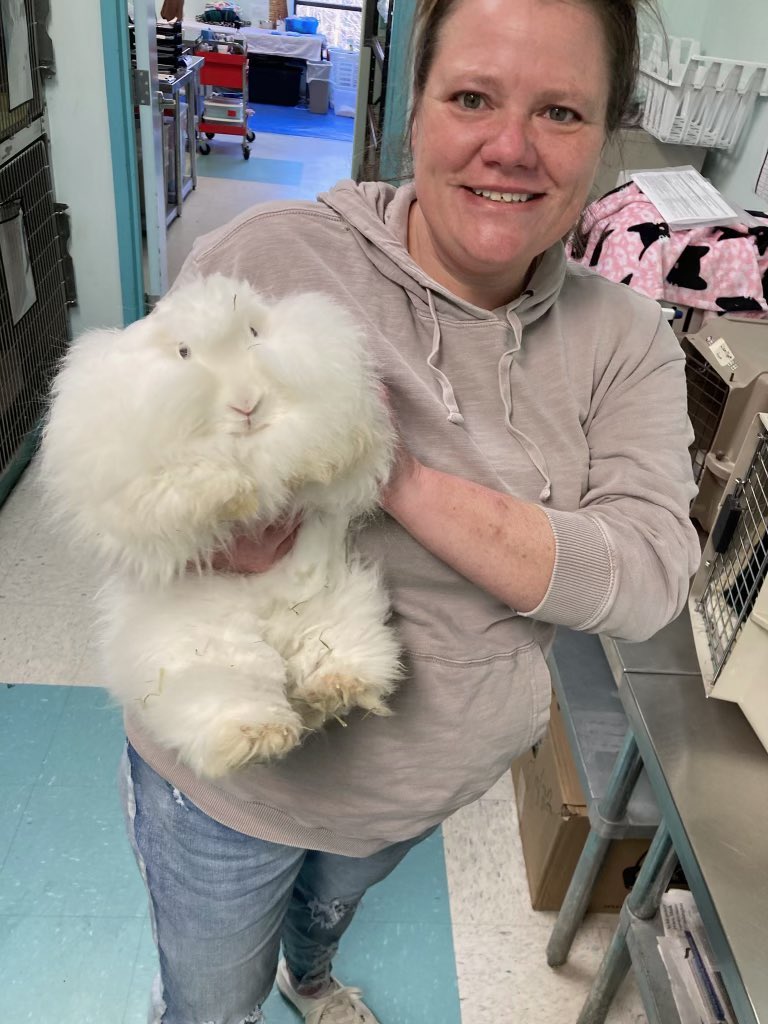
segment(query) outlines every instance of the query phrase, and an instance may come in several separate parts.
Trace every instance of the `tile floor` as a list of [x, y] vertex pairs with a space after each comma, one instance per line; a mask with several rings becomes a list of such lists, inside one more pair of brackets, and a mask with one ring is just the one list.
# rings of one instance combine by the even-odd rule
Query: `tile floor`
[[[174, 279], [196, 237], [222, 225], [251, 205], [268, 200], [310, 200], [339, 180], [350, 177], [352, 146], [350, 142], [262, 133], [257, 133], [250, 160], [246, 162], [240, 157], [237, 139], [223, 137], [214, 139], [215, 148], [209, 156], [198, 156], [198, 186], [185, 200], [181, 218], [173, 222], [167, 238], [168, 250], [169, 281]], [[259, 175], [248, 177], [251, 163]]]
[[[121, 743], [119, 716], [100, 687], [98, 662], [92, 641], [92, 598], [98, 582], [88, 566], [73, 558], [52, 533], [32, 465], [0, 512], [0, 683], [39, 685], [0, 687], [0, 1020], [5, 1024], [142, 1024], [155, 961], [142, 890], [123, 832], [114, 779]], [[511, 781], [507, 776], [479, 802], [461, 811], [370, 898], [338, 962], [346, 977], [365, 986], [385, 1024], [460, 1023], [481, 1024], [572, 1024], [608, 941], [615, 918], [601, 914], [586, 920], [569, 963], [557, 972], [547, 968], [544, 951], [554, 915], [530, 910]], [[304, 163], [300, 185], [203, 177], [168, 236], [171, 280], [196, 236], [221, 224], [249, 204], [270, 198], [308, 198], [348, 172], [348, 146], [316, 140], [264, 135], [262, 158]], [[645, 1024], [637, 990], [628, 981], [609, 1015], [609, 1024]], [[267, 1005], [272, 1024], [298, 1019], [274, 996]], [[329, 147], [318, 162], [318, 141]]]

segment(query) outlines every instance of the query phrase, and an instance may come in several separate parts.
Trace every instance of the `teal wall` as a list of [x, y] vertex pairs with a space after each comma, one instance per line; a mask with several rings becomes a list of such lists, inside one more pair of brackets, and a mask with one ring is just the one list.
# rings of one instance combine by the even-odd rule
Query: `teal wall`
[[[708, 55], [768, 63], [768, 0], [660, 0], [661, 13], [667, 30], [671, 35], [686, 36], [699, 39], [702, 52]], [[733, 151], [713, 151], [707, 158], [702, 171], [728, 199], [748, 209], [768, 209], [768, 200], [757, 198], [754, 189], [768, 146], [768, 99], [758, 99], [753, 116]]]
[[[709, 3], [701, 39], [703, 51], [713, 55], [768, 63], [768, 0], [731, 0], [727, 3], [717, 0]], [[768, 200], [757, 198], [754, 189], [768, 146], [768, 98], [758, 99], [752, 119], [734, 151], [712, 153], [704, 165], [704, 172], [727, 198], [748, 209], [768, 209]]]
[[708, 0], [660, 0], [659, 4], [660, 12], [666, 29], [669, 35], [700, 39], [708, 8]]
[[731, 0], [727, 3], [717, 0], [708, 4], [701, 42], [705, 53], [726, 57], [755, 61], [768, 62], [768, 3], [764, 0]]

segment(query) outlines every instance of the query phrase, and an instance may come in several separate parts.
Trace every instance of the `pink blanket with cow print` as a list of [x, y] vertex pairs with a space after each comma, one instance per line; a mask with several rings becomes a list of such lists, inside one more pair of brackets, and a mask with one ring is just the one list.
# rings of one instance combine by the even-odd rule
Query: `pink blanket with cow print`
[[[653, 299], [720, 312], [737, 312], [768, 315], [768, 214], [752, 214], [764, 224], [756, 228], [738, 224], [726, 227], [709, 227], [671, 232], [656, 208], [632, 182], [609, 193], [589, 207], [585, 216], [587, 235], [586, 251], [578, 260], [611, 280], [626, 284]], [[568, 256], [574, 260], [573, 249], [569, 245]]]

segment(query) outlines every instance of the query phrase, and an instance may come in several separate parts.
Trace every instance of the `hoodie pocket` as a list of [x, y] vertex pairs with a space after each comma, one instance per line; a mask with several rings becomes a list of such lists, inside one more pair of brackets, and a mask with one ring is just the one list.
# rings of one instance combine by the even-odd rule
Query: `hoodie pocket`
[[536, 642], [529, 642], [519, 648], [484, 659], [460, 661], [424, 654], [411, 654], [412, 677], [405, 681], [393, 704], [395, 715], [391, 721], [397, 728], [404, 747], [419, 752], [419, 757], [441, 768], [426, 782], [426, 788], [444, 789], [443, 798], [455, 807], [483, 793], [506, 770], [514, 759], [529, 750], [542, 736], [547, 726], [551, 694], [551, 679], [541, 648]]

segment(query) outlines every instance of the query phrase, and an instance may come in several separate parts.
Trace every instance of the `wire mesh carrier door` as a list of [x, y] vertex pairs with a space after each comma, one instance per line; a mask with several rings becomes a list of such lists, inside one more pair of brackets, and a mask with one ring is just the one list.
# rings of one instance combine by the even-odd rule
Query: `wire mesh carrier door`
[[12, 474], [12, 465], [39, 421], [44, 410], [49, 384], [57, 363], [66, 350], [68, 335], [65, 286], [46, 141], [42, 137], [0, 168], [0, 501], [6, 492], [7, 474]]
[[726, 487], [716, 522], [707, 542], [701, 566], [694, 580], [689, 601], [694, 637], [705, 686], [709, 695], [739, 703], [764, 746], [768, 745], [768, 413], [760, 413], [753, 421]]
[[745, 436], [757, 413], [768, 410], [768, 323], [725, 316], [707, 324], [697, 333], [685, 335], [681, 341], [686, 360], [688, 414], [694, 431], [694, 439], [690, 449], [694, 476], [700, 488], [690, 513], [708, 532], [712, 530], [727, 480], [731, 475]]

